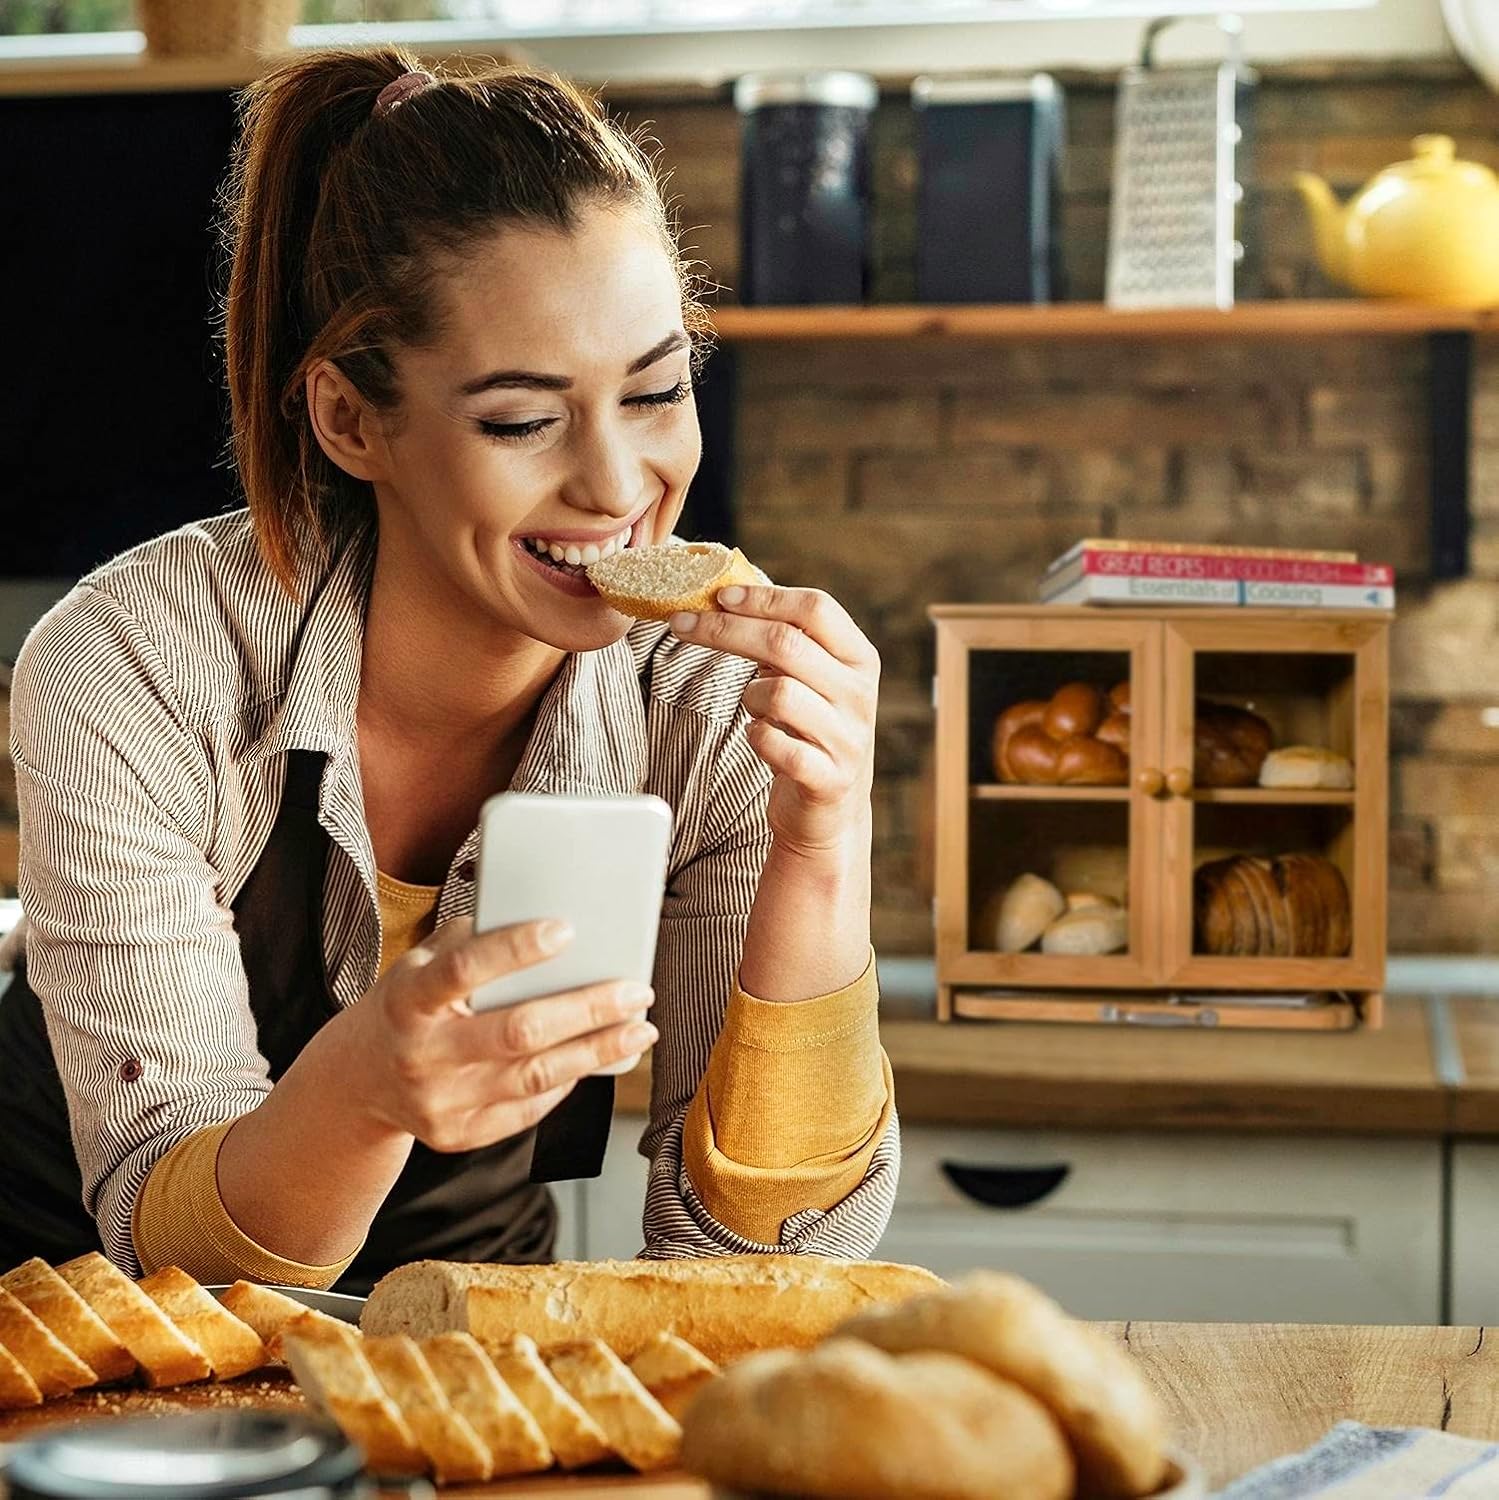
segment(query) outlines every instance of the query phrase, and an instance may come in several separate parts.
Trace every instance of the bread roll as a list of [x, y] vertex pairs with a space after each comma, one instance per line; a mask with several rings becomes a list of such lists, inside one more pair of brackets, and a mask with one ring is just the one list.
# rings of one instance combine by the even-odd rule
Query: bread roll
[[1271, 751], [1266, 757], [1260, 769], [1259, 784], [1267, 788], [1348, 790], [1354, 786], [1352, 762], [1348, 757], [1324, 748], [1294, 744]]
[[455, 1329], [471, 1333], [487, 1350], [523, 1333], [543, 1345], [599, 1337], [627, 1362], [664, 1330], [676, 1333], [720, 1365], [762, 1347], [811, 1345], [853, 1312], [941, 1286], [941, 1280], [921, 1268], [800, 1255], [747, 1255], [695, 1260], [564, 1262], [537, 1267], [420, 1261], [399, 1268], [378, 1281], [367, 1302], [360, 1324], [370, 1334], [406, 1333], [419, 1337]]
[[919, 1352], [894, 1358], [863, 1342], [836, 1338], [809, 1354], [772, 1352], [750, 1357], [701, 1394], [686, 1415], [682, 1458], [686, 1468], [719, 1486], [760, 1495], [902, 1500], [1071, 1500], [1075, 1466], [1056, 1421], [1032, 1395], [973, 1363], [944, 1352]]
[[1068, 891], [1065, 896], [1067, 911], [1117, 908], [1120, 904], [1111, 897], [1091, 891]]
[[1069, 683], [1056, 691], [1047, 706], [1041, 726], [1051, 739], [1062, 741], [1074, 736], [1093, 736], [1104, 717], [1106, 700], [1101, 692], [1090, 683]]
[[730, 585], [761, 585], [767, 578], [738, 551], [716, 543], [671, 544], [627, 548], [586, 568], [588, 578], [605, 602], [621, 613], [643, 620], [666, 620], [679, 611], [705, 612], [717, 610], [717, 592]]
[[[1113, 1343], [1085, 1325], [1070, 1319], [1055, 1302], [1019, 1278], [999, 1273], [977, 1271], [949, 1290], [860, 1315], [838, 1330], [838, 1337], [859, 1339], [896, 1354], [933, 1350], [958, 1355], [1016, 1384], [1040, 1401], [1060, 1423], [1076, 1456], [1080, 1492], [1098, 1500], [1130, 1500], [1153, 1493], [1168, 1472], [1164, 1412], [1136, 1364]], [[1008, 1493], [997, 1485], [990, 1493]]]
[[1120, 951], [1128, 946], [1128, 912], [1116, 906], [1096, 906], [1067, 912], [1056, 919], [1046, 930], [1041, 939], [1042, 952], [1054, 956], [1099, 956]]
[[1016, 878], [1006, 890], [1000, 908], [997, 926], [997, 949], [1006, 953], [1018, 953], [1030, 948], [1037, 943], [1049, 925], [1066, 910], [1066, 900], [1053, 884], [1038, 875], [1027, 873]]

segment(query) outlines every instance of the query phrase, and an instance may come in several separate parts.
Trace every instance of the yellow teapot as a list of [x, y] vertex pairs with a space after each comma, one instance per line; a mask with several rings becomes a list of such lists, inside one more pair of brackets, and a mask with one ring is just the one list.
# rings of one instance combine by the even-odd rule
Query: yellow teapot
[[1309, 208], [1319, 262], [1328, 276], [1365, 296], [1409, 299], [1447, 306], [1477, 308], [1499, 303], [1499, 178], [1483, 164], [1454, 160], [1454, 141], [1445, 135], [1421, 135], [1412, 142], [1413, 158], [1382, 170], [1345, 205], [1339, 203], [1325, 180], [1311, 173], [1297, 173], [1293, 181]]

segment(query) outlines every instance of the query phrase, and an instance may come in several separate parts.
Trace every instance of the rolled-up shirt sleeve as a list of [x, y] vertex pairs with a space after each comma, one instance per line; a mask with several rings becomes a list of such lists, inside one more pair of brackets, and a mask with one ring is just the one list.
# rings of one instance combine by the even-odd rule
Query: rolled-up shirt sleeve
[[82, 1174], [85, 1206], [94, 1215], [108, 1255], [132, 1274], [140, 1269], [131, 1230], [135, 1201], [154, 1165], [180, 1141], [254, 1109], [271, 1087], [260, 1053], [231, 911], [220, 900], [220, 882], [204, 853], [214, 808], [213, 778], [202, 740], [149, 636], [116, 600], [81, 585], [47, 616], [26, 641], [14, 673], [10, 731], [21, 823], [20, 895], [28, 922], [26, 957], [29, 982], [39, 997], [68, 1102], [72, 1137]]
[[[735, 981], [750, 914], [771, 840], [766, 813], [770, 775], [745, 738], [744, 712], [708, 733], [718, 741], [699, 761], [714, 768], [714, 786], [697, 851], [672, 874], [663, 908], [655, 977], [657, 1000], [651, 1016], [661, 1035], [653, 1054], [651, 1114], [641, 1147], [650, 1160], [644, 1223], [647, 1259], [777, 1251], [863, 1258], [871, 1254], [888, 1224], [899, 1178], [900, 1142], [889, 1073], [877, 1036], [877, 991], [872, 970], [841, 994], [775, 1007], [743, 994]], [[774, 1143], [741, 1127], [758, 1102], [774, 1120]], [[841, 1088], [836, 1109], [807, 1080], [818, 1073]], [[725, 1136], [715, 1137], [715, 1104]]]

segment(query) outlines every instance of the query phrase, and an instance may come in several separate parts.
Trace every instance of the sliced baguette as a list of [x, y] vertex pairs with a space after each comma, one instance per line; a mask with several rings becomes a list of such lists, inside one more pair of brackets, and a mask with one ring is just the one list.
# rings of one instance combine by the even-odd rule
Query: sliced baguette
[[422, 1342], [421, 1351], [451, 1405], [466, 1421], [488, 1450], [491, 1479], [544, 1471], [553, 1465], [553, 1452], [537, 1422], [501, 1378], [486, 1354], [469, 1334], [452, 1332], [432, 1337]]
[[427, 1457], [437, 1483], [480, 1482], [490, 1477], [489, 1454], [466, 1419], [453, 1408], [414, 1340], [404, 1334], [363, 1340], [363, 1352], [385, 1393], [395, 1403]]
[[165, 1267], [142, 1280], [139, 1285], [184, 1335], [196, 1342], [208, 1358], [216, 1380], [230, 1380], [269, 1364], [271, 1357], [262, 1339], [255, 1331], [212, 1297], [198, 1282], [177, 1267]]
[[283, 1364], [282, 1334], [290, 1324], [302, 1317], [329, 1317], [273, 1289], [241, 1280], [232, 1284], [219, 1298], [220, 1304], [251, 1329], [264, 1343], [271, 1361]]
[[5, 1289], [0, 1288], [0, 1342], [25, 1369], [45, 1398], [65, 1396], [78, 1389], [94, 1385], [96, 1380], [93, 1370], [81, 1360], [36, 1317], [27, 1306]]
[[18, 1359], [0, 1344], [0, 1411], [41, 1405], [43, 1397], [38, 1385]]
[[664, 1330], [675, 1333], [720, 1365], [767, 1346], [810, 1347], [847, 1318], [874, 1307], [943, 1288], [942, 1280], [917, 1267], [799, 1255], [745, 1255], [693, 1260], [564, 1262], [536, 1267], [419, 1261], [397, 1269], [379, 1280], [366, 1305], [360, 1324], [370, 1334], [406, 1333], [418, 1338], [449, 1330], [468, 1331], [489, 1351], [515, 1334], [527, 1334], [542, 1345], [598, 1337], [628, 1361]]
[[663, 1332], [636, 1355], [628, 1364], [631, 1372], [669, 1414], [680, 1422], [687, 1407], [701, 1388], [721, 1375], [720, 1368], [694, 1347], [675, 1334]]
[[45, 1261], [35, 1257], [0, 1277], [0, 1285], [20, 1301], [92, 1370], [98, 1382], [105, 1383], [126, 1379], [136, 1370], [136, 1361], [118, 1338], [68, 1283]]
[[497, 1347], [487, 1350], [500, 1377], [535, 1419], [561, 1468], [575, 1469], [598, 1463], [613, 1453], [598, 1423], [557, 1380], [542, 1359], [534, 1341], [523, 1334]]
[[589, 579], [609, 607], [639, 620], [665, 620], [678, 611], [706, 612], [715, 610], [718, 591], [731, 585], [756, 585], [765, 582], [764, 576], [736, 549], [716, 543], [673, 544], [628, 548], [586, 568]]
[[681, 1446], [681, 1428], [677, 1421], [664, 1410], [613, 1351], [599, 1339], [592, 1339], [556, 1346], [543, 1352], [549, 1371], [600, 1426], [609, 1444], [630, 1466], [643, 1473], [665, 1468], [677, 1461]]
[[353, 1443], [363, 1450], [368, 1468], [375, 1474], [405, 1475], [426, 1473], [428, 1461], [400, 1410], [382, 1388], [364, 1354], [361, 1339], [354, 1329], [338, 1320], [307, 1311], [282, 1330], [283, 1350], [299, 1387], [315, 1409], [330, 1417]]
[[202, 1349], [178, 1329], [143, 1291], [100, 1253], [91, 1252], [57, 1267], [58, 1273], [100, 1317], [140, 1365], [148, 1384], [154, 1387], [178, 1385], [208, 1378], [213, 1370]]

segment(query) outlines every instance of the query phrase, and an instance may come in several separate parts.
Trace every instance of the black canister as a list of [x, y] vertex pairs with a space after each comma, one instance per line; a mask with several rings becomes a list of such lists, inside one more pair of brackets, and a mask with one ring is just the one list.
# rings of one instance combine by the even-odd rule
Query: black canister
[[1043, 74], [1025, 79], [917, 79], [912, 88], [919, 144], [919, 185], [917, 219], [917, 300], [936, 303], [1044, 303], [1063, 297], [1059, 236], [1060, 168], [1064, 139], [1064, 97], [1052, 78]]
[[824, 72], [747, 74], [736, 82], [735, 103], [742, 116], [742, 157], [740, 294], [744, 304], [844, 304], [864, 301], [869, 281], [869, 122], [879, 94], [873, 79], [857, 72]]

